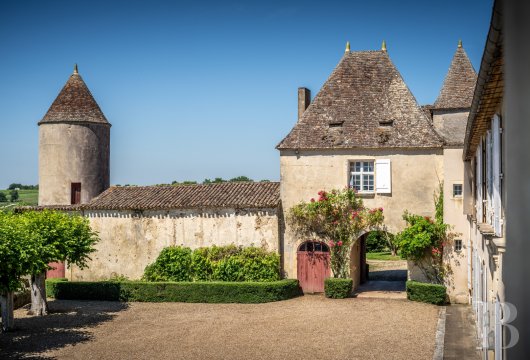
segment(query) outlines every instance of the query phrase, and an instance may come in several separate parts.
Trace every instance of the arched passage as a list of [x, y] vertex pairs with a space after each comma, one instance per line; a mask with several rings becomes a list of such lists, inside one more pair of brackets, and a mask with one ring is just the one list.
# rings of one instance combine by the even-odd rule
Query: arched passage
[[298, 247], [297, 256], [297, 276], [302, 290], [306, 293], [315, 293], [324, 291], [324, 279], [330, 277], [331, 272], [330, 267], [330, 252], [329, 248], [325, 243], [317, 241], [305, 241]]

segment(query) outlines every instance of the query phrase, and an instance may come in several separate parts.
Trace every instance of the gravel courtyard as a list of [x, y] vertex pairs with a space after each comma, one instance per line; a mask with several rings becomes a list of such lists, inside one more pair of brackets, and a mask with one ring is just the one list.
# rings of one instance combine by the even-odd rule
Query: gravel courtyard
[[50, 301], [51, 315], [44, 318], [28, 317], [24, 309], [15, 310], [17, 331], [0, 335], [0, 358], [63, 359], [284, 359], [433, 359], [435, 332], [439, 307], [402, 300], [355, 298], [334, 301], [315, 294], [277, 303], [257, 304], [118, 303], [110, 302]]

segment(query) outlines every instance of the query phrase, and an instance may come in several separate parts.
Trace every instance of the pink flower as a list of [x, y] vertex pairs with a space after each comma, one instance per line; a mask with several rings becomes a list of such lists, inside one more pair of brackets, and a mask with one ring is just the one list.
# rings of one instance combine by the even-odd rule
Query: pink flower
[[330, 240], [329, 245], [331, 248], [334, 247], [335, 244], [331, 241]]
[[380, 206], [379, 211], [383, 212], [383, 208], [381, 207]]
[[338, 241], [337, 245], [340, 246], [342, 246], [343, 242], [342, 244], [342, 241]]
[[310, 198], [312, 199], [310, 200], [312, 203], [316, 201], [315, 200], [314, 198]]

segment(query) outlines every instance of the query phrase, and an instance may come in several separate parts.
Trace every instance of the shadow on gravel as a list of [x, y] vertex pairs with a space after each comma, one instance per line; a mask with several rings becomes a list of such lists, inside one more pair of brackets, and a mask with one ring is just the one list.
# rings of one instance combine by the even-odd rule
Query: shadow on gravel
[[[67, 346], [90, 340], [92, 336], [88, 329], [113, 319], [119, 312], [127, 309], [127, 304], [118, 302], [68, 301], [55, 300], [49, 302], [50, 314], [42, 317], [24, 316], [15, 316], [15, 328], [12, 332], [0, 333], [0, 359], [50, 359], [43, 352], [54, 350]], [[23, 308], [16, 312], [24, 311]]]

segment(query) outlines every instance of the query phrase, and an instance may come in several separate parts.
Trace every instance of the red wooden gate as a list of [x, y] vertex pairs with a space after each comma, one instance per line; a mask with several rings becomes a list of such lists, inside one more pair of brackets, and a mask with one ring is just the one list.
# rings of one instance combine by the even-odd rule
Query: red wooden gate
[[325, 243], [308, 241], [300, 245], [297, 254], [297, 273], [299, 282], [302, 289], [305, 293], [315, 293], [324, 291], [324, 279], [330, 277], [330, 256], [329, 249]]
[[48, 278], [65, 278], [65, 264], [64, 262], [58, 263], [59, 262], [55, 262], [53, 263], [49, 263], [49, 265], [53, 268], [49, 270], [48, 270], [46, 274], [47, 279]]

